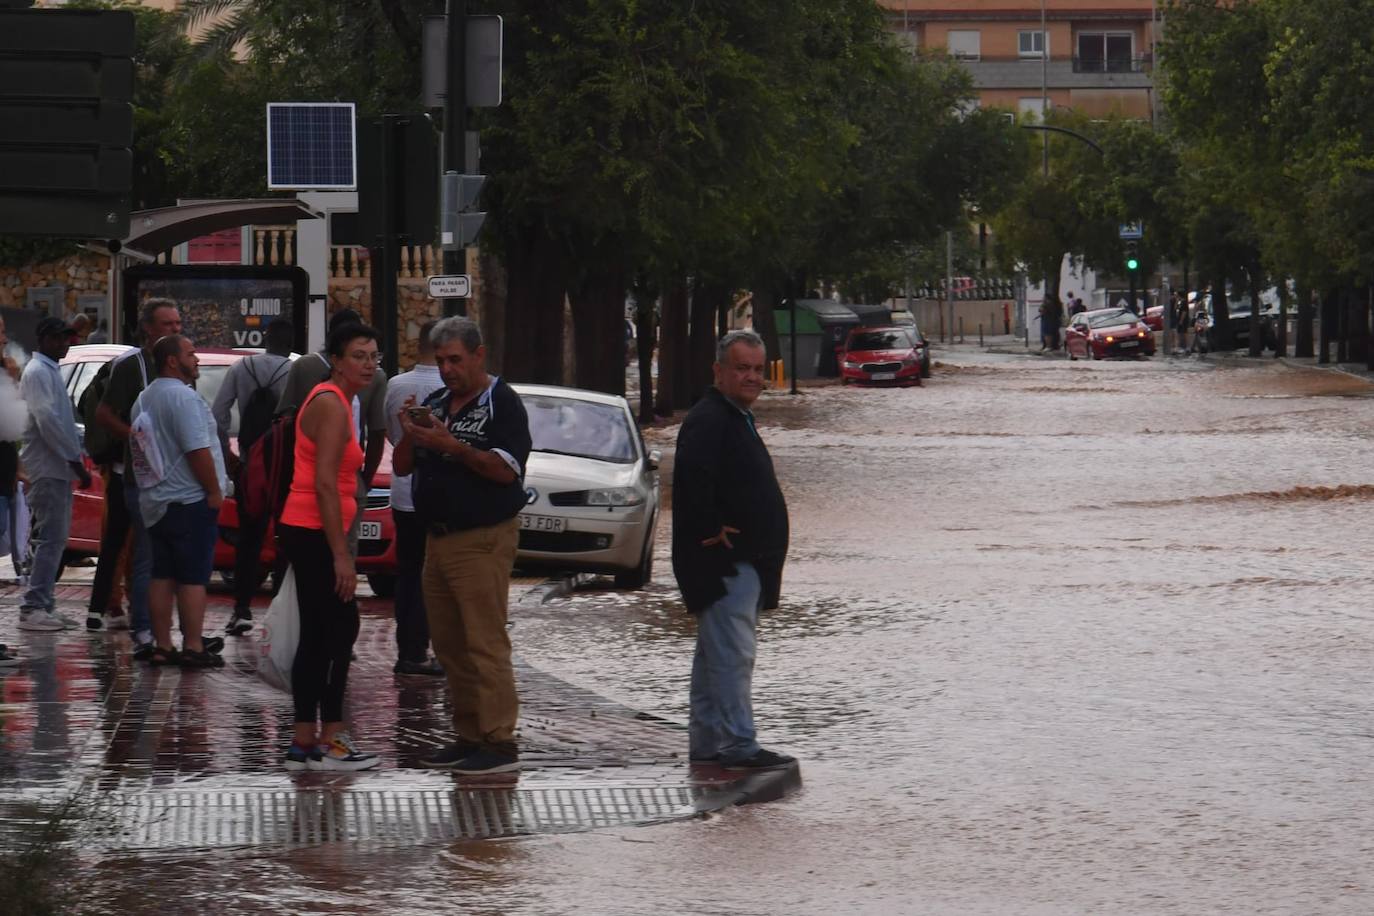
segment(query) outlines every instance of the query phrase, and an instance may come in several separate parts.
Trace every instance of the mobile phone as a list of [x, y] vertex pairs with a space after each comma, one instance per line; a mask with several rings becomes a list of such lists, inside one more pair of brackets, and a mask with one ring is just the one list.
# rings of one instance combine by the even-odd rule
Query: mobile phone
[[420, 406], [413, 406], [406, 409], [411, 420], [418, 425], [427, 426], [432, 425], [432, 415], [430, 409]]

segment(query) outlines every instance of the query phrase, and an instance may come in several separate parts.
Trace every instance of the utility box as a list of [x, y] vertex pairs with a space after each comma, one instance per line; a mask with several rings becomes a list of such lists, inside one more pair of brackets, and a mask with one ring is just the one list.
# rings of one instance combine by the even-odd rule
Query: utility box
[[829, 299], [800, 299], [796, 301], [799, 314], [804, 311], [812, 314], [821, 329], [822, 337], [816, 367], [816, 375], [823, 377], [838, 377], [840, 373], [837, 349], [842, 347], [850, 330], [860, 324], [860, 318], [848, 307]]
[[[824, 334], [813, 312], [800, 308], [796, 311], [798, 316], [797, 343], [797, 378], [815, 378], [818, 374], [818, 359]], [[776, 354], [768, 354], [769, 359], [783, 358], [787, 377], [791, 378], [793, 374], [792, 359], [792, 337], [791, 312], [788, 308], [775, 311], [775, 321], [779, 336], [780, 352]]]

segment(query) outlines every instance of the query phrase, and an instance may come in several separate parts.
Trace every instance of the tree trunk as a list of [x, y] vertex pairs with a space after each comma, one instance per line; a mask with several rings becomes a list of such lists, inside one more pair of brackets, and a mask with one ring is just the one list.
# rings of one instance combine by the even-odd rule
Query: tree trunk
[[695, 403], [705, 392], [713, 379], [712, 366], [715, 360], [716, 322], [722, 300], [728, 303], [729, 290], [721, 284], [698, 281], [694, 287], [690, 308], [690, 341], [688, 357], [690, 402]]
[[762, 337], [769, 360], [786, 358], [782, 352], [776, 320], [776, 295], [762, 283], [754, 287], [752, 302], [752, 326], [754, 331]]
[[1249, 295], [1251, 310], [1249, 321], [1249, 328], [1250, 334], [1248, 355], [1252, 357], [1261, 357], [1263, 352], [1263, 341], [1260, 326], [1260, 304], [1259, 269], [1252, 268], [1250, 272]]
[[1331, 360], [1330, 346], [1332, 337], [1334, 303], [1335, 291], [1329, 291], [1321, 298], [1318, 337], [1318, 363], [1324, 365], [1329, 364]]
[[1226, 272], [1223, 268], [1218, 274], [1212, 285], [1211, 308], [1212, 308], [1213, 324], [1210, 343], [1213, 350], [1220, 351], [1232, 351], [1234, 347], [1230, 324], [1229, 305], [1227, 295]]
[[[1370, 332], [1367, 320], [1366, 325], [1366, 333], [1371, 335], [1367, 337], [1366, 356], [1366, 368], [1374, 372], [1374, 333]], [[1374, 316], [1374, 283], [1366, 287], [1364, 299], [1367, 319]]]
[[659, 373], [656, 412], [663, 416], [671, 416], [676, 409], [686, 406], [688, 401], [687, 350], [689, 332], [688, 297], [685, 277], [676, 277], [665, 289], [662, 307], [659, 346]]
[[1296, 309], [1297, 323], [1295, 333], [1294, 357], [1310, 358], [1314, 356], [1314, 335], [1313, 331], [1314, 311], [1312, 303], [1312, 288], [1303, 281], [1299, 281], [1296, 287]]
[[561, 385], [563, 380], [563, 326], [566, 284], [561, 250], [555, 241], [545, 233], [535, 229], [507, 251], [507, 293], [505, 321], [503, 367], [506, 378], [511, 381]]
[[1276, 359], [1283, 358], [1287, 356], [1288, 342], [1287, 326], [1289, 311], [1288, 285], [1285, 279], [1278, 284], [1279, 296], [1279, 315], [1275, 335], [1276, 339], [1275, 354]]
[[487, 354], [487, 370], [498, 375], [504, 375], [507, 284], [505, 265], [485, 249], [479, 249], [478, 260], [477, 306], [478, 318]]
[[1348, 362], [1350, 358], [1351, 317], [1350, 312], [1350, 302], [1347, 288], [1342, 287], [1336, 294], [1337, 335], [1336, 360], [1338, 364]]
[[576, 387], [624, 396], [625, 391], [625, 344], [624, 309], [627, 285], [623, 264], [613, 257], [603, 262], [570, 288], [569, 296], [574, 324], [574, 382]]
[[655, 323], [654, 302], [646, 297], [637, 297], [636, 322], [638, 370], [640, 390], [639, 417], [641, 425], [650, 425], [654, 419], [653, 357], [656, 347], [657, 329]]
[[[1042, 333], [1047, 347], [1053, 350], [1060, 349], [1061, 333], [1064, 311], [1060, 298], [1061, 280], [1061, 270], [1057, 269], [1047, 274], [1045, 283], [1044, 314], [1042, 321]], [[950, 342], [953, 342], [956, 328], [950, 327]]]

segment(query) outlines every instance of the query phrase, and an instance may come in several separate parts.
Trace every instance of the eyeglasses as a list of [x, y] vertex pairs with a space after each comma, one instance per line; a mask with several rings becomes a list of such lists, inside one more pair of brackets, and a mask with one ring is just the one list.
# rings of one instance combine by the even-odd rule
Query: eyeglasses
[[368, 351], [355, 351], [348, 354], [349, 358], [357, 362], [367, 364], [379, 364], [382, 360], [382, 354], [378, 351], [366, 352]]

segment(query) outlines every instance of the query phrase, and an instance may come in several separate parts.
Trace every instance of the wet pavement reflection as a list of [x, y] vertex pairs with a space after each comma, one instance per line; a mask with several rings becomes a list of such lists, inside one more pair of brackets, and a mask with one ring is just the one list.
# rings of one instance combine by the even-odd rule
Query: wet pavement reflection
[[[1374, 590], [1365, 575], [1374, 489], [1368, 458], [1374, 415], [1369, 383], [1335, 372], [1180, 361], [1069, 363], [973, 352], [936, 351], [941, 364], [925, 388], [904, 390], [807, 389], [799, 398], [769, 392], [756, 411], [792, 507], [793, 544], [781, 608], [762, 619], [754, 696], [763, 741], [802, 758], [807, 787], [784, 803], [732, 808], [702, 819], [515, 839], [406, 842], [387, 836], [298, 848], [227, 847], [208, 853], [124, 853], [113, 848], [79, 859], [92, 913], [147, 910], [147, 884], [178, 888], [167, 912], [608, 913], [1355, 913], [1374, 910], [1370, 758]], [[215, 774], [216, 757], [285, 722], [227, 674], [202, 678], [203, 689], [173, 690], [114, 661], [84, 659], [62, 647], [47, 676], [0, 679], [7, 701], [0, 774], [6, 786], [53, 787], [69, 777], [71, 757], [109, 754], [101, 788], [118, 792], [155, 722], [178, 722], [176, 746], [153, 770], [232, 794], [234, 778]], [[515, 610], [512, 638], [530, 673], [675, 723], [684, 718], [693, 629], [671, 584], [666, 516], [660, 525], [653, 585], [638, 594], [587, 586], [565, 600]], [[424, 687], [398, 689], [388, 680], [375, 699], [378, 720], [395, 721], [388, 766], [421, 799], [429, 776], [405, 769], [430, 739], [436, 706]], [[139, 690], [146, 718], [95, 724], [105, 740], [71, 748], [85, 710], [62, 691]], [[529, 709], [524, 735], [556, 766], [579, 730], [568, 708]], [[650, 431], [651, 445], [670, 450], [676, 428]], [[594, 708], [579, 714], [588, 732], [604, 726]], [[632, 715], [608, 734], [639, 735]], [[359, 654], [390, 664], [380, 645]]]

